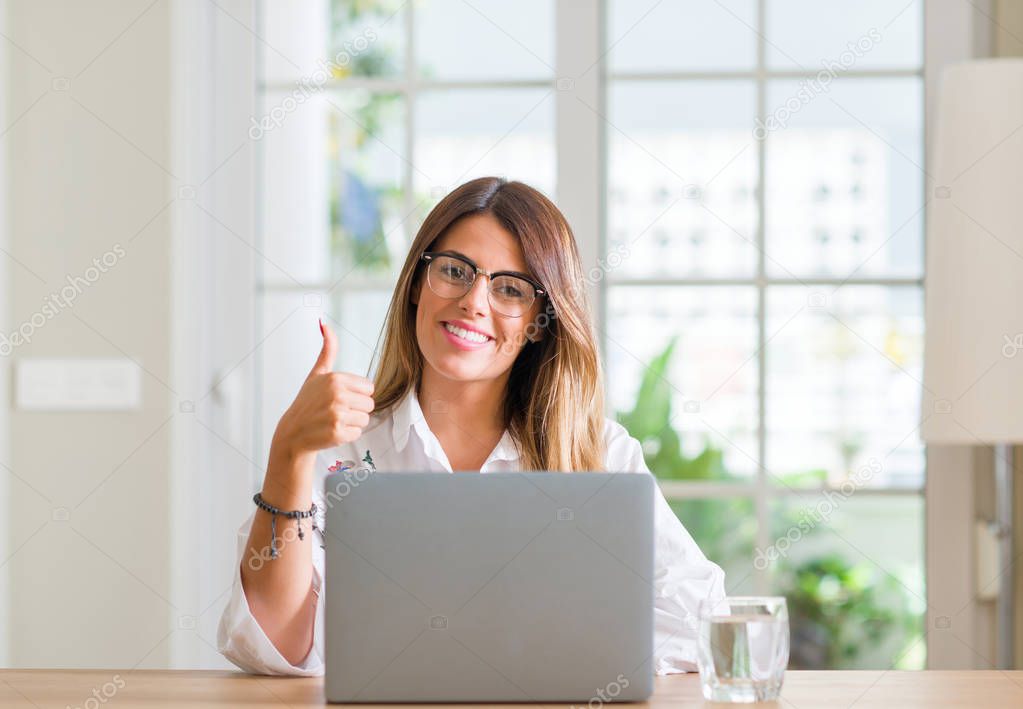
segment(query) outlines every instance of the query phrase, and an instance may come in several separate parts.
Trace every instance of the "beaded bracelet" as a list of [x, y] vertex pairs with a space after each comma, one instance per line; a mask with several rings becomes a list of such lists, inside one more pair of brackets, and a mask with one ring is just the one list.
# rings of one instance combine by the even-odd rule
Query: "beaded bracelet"
[[314, 516], [317, 510], [315, 503], [312, 503], [310, 510], [301, 510], [285, 511], [271, 505], [262, 498], [261, 493], [257, 492], [253, 498], [254, 503], [260, 508], [268, 512], [272, 515], [271, 520], [271, 527], [272, 533], [271, 537], [270, 554], [271, 559], [278, 559], [278, 552], [276, 544], [276, 519], [277, 515], [281, 515], [285, 517], [297, 520], [298, 530], [298, 535], [300, 540], [304, 539], [304, 534], [301, 525], [301, 519], [313, 517], [311, 524], [313, 530], [318, 530]]

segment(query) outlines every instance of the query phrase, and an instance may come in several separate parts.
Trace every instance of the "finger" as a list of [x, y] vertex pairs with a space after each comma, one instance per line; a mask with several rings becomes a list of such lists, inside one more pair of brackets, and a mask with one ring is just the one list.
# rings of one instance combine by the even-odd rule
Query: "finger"
[[374, 389], [374, 385], [373, 381], [365, 377], [349, 373], [343, 373], [342, 378], [346, 387], [353, 391], [366, 396], [372, 396]]
[[345, 410], [338, 415], [342, 423], [349, 427], [365, 428], [369, 422], [369, 415], [365, 412], [353, 410]]
[[310, 376], [327, 373], [332, 371], [337, 352], [337, 340], [336, 336], [330, 328], [324, 324], [321, 318], [319, 322], [323, 339], [323, 343], [318, 357], [310, 373]]
[[346, 426], [341, 429], [341, 437], [344, 442], [355, 442], [362, 434], [362, 428], [354, 426]]
[[371, 397], [360, 394], [356, 392], [349, 392], [342, 395], [340, 401], [350, 409], [368, 414], [373, 412], [375, 406], [375, 402]]

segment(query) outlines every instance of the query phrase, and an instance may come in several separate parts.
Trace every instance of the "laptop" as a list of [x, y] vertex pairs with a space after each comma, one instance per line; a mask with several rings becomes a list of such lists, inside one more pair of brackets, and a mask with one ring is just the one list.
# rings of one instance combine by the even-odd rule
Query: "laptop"
[[654, 615], [654, 481], [651, 475], [632, 473], [370, 473], [364, 471], [334, 473], [325, 480], [325, 697], [328, 702], [570, 702], [579, 704], [646, 700], [653, 691]]

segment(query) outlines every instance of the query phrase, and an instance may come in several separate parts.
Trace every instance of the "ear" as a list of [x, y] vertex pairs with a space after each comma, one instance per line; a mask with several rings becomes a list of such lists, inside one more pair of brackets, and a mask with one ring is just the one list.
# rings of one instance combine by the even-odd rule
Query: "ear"
[[412, 283], [410, 289], [410, 294], [409, 298], [410, 302], [414, 305], [418, 305], [421, 287], [420, 279], [416, 278]]

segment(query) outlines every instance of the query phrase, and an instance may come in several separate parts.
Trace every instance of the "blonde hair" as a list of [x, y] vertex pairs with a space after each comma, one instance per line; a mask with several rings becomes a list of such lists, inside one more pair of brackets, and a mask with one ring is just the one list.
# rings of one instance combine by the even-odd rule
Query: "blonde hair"
[[526, 344], [512, 365], [504, 398], [504, 421], [520, 452], [521, 469], [571, 472], [604, 470], [604, 406], [601, 367], [594, 336], [591, 313], [584, 289], [583, 272], [575, 239], [565, 217], [547, 197], [524, 183], [486, 176], [465, 183], [446, 196], [427, 216], [412, 244], [391, 299], [384, 328], [380, 364], [374, 380], [376, 413], [386, 412], [418, 385], [425, 362], [417, 340], [412, 292], [419, 284], [421, 257], [462, 216], [488, 213], [520, 241], [528, 269], [547, 291], [541, 314], [526, 329], [543, 328], [542, 338]]

